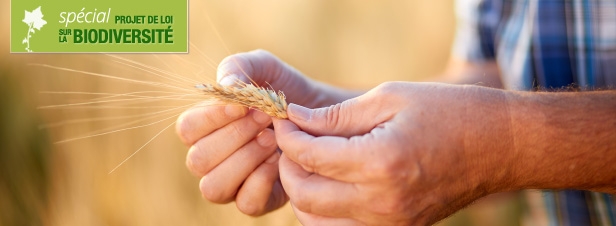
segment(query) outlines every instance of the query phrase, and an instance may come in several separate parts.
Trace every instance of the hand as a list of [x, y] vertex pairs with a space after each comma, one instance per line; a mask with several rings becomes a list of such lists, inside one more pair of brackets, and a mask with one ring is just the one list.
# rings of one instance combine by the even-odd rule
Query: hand
[[[177, 120], [177, 132], [183, 142], [189, 147], [186, 163], [189, 170], [201, 179], [199, 187], [204, 198], [216, 203], [227, 203], [235, 200], [239, 210], [249, 215], [258, 216], [281, 207], [288, 199], [279, 181], [278, 162], [280, 155], [277, 151], [273, 129], [266, 128], [271, 124], [271, 118], [264, 113], [239, 106], [217, 106], [210, 103], [196, 106], [183, 113]], [[308, 79], [299, 72], [265, 51], [258, 50], [250, 52], [233, 55], [223, 60], [219, 66], [217, 78], [222, 85], [233, 85], [238, 79], [248, 83], [253, 81], [260, 85], [283, 91], [287, 97], [287, 101], [314, 107], [332, 103], [346, 98], [343, 92]]]
[[509, 139], [485, 140], [500, 133], [506, 139], [509, 131], [506, 100], [502, 91], [472, 86], [458, 86], [429, 83], [386, 83], [361, 96], [331, 107], [312, 110], [295, 105], [288, 106], [289, 120], [274, 120], [276, 139], [283, 152], [280, 162], [280, 175], [283, 186], [289, 197], [298, 219], [305, 225], [428, 225], [442, 219], [481, 197], [504, 188], [511, 164], [510, 157], [511, 143]]

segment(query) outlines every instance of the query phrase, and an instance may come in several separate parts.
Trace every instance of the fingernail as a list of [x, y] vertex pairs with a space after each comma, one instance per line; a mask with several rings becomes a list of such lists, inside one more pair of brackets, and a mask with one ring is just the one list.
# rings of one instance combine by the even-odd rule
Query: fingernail
[[223, 86], [233, 86], [237, 84], [240, 81], [238, 76], [236, 74], [232, 74], [224, 77], [219, 81], [219, 84]]
[[262, 112], [254, 110], [256, 111], [253, 112], [253, 117], [254, 119], [257, 123], [262, 124], [269, 123], [271, 119], [272, 118], [268, 115]]
[[291, 103], [292, 104], [289, 104], [287, 111], [289, 115], [299, 119], [302, 120], [306, 121], [310, 120], [310, 112], [311, 110], [305, 107]]

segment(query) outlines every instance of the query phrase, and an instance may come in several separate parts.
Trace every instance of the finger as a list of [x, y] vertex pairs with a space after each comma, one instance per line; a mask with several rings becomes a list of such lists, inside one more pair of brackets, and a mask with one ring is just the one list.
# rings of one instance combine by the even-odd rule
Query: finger
[[282, 61], [272, 54], [264, 50], [255, 50], [249, 52], [236, 54], [229, 56], [220, 62], [217, 72], [217, 78], [220, 84], [225, 85], [231, 85], [235, 84], [239, 81], [246, 83], [253, 82], [261, 86], [273, 87], [274, 90], [293, 91], [285, 93], [288, 100], [295, 102], [302, 103], [312, 102], [312, 95], [306, 95], [306, 93], [312, 93], [313, 84], [300, 72], [291, 66]]
[[245, 180], [236, 197], [236, 206], [244, 213], [253, 216], [259, 216], [272, 211], [281, 207], [288, 201], [288, 197], [285, 192], [279, 180], [278, 165], [278, 161], [281, 155], [277, 152], [274, 152], [266, 161], [259, 165], [257, 169], [252, 172], [249, 177]]
[[266, 129], [254, 139], [232, 154], [221, 163], [204, 176], [202, 178], [200, 182], [200, 188], [204, 197], [209, 200], [216, 203], [226, 203], [233, 200], [239, 188], [246, 178], [262, 163], [276, 151], [276, 144], [273, 130]]
[[248, 111], [245, 107], [233, 105], [219, 106], [213, 105], [209, 101], [205, 107], [204, 103], [196, 106], [184, 112], [178, 117], [176, 125], [176, 131], [183, 143], [189, 146], [193, 145], [197, 140], [224, 126], [231, 122], [240, 118], [246, 115]]
[[303, 212], [299, 210], [292, 205], [294, 213], [302, 225], [308, 226], [315, 225], [334, 225], [341, 226], [350, 225], [354, 226], [359, 225], [366, 225], [361, 222], [348, 218], [336, 218], [321, 216], [313, 214]]
[[188, 168], [196, 175], [201, 177], [207, 173], [241, 147], [250, 141], [271, 123], [271, 118], [264, 113], [252, 109], [248, 115], [229, 124], [217, 130], [197, 141], [189, 150], [186, 163]]
[[366, 94], [329, 107], [310, 109], [294, 104], [289, 104], [287, 112], [290, 120], [296, 124], [300, 129], [316, 136], [322, 136], [327, 135], [347, 137], [362, 135], [369, 132], [378, 125], [390, 119], [394, 116], [395, 112], [389, 109], [390, 105], [383, 103], [387, 100], [373, 100], [375, 95], [373, 91]]
[[290, 121], [275, 119], [274, 123], [277, 142], [279, 146], [286, 156], [303, 167], [307, 171], [346, 182], [362, 182], [366, 180], [370, 174], [372, 160], [384, 149], [390, 137], [381, 135], [382, 129], [378, 128], [363, 136], [357, 136], [350, 138], [327, 136], [315, 137], [302, 131]]
[[351, 211], [354, 205], [362, 199], [354, 184], [346, 183], [334, 180], [315, 174], [305, 171], [298, 165], [292, 161], [283, 154], [279, 162], [281, 182], [290, 199], [291, 202], [295, 207], [303, 212], [322, 216], [333, 217], [349, 217], [355, 215]]

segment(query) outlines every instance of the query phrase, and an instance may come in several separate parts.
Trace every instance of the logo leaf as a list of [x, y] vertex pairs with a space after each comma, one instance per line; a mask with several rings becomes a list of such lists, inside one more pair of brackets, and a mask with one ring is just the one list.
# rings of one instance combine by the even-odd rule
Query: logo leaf
[[41, 11], [41, 6], [39, 6], [31, 12], [25, 11], [25, 17], [22, 21], [30, 26], [31, 24], [32, 26], [32, 27], [38, 29], [36, 30], [40, 30], [47, 22], [41, 18], [44, 16]]

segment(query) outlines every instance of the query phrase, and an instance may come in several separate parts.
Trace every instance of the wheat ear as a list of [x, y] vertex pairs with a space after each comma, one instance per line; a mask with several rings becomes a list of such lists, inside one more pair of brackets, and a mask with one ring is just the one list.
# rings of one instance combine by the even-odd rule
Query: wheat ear
[[273, 90], [241, 82], [236, 82], [239, 86], [222, 86], [218, 84], [201, 84], [194, 87], [198, 89], [204, 93], [207, 98], [217, 99], [226, 103], [235, 104], [239, 104], [248, 107], [257, 109], [273, 117], [284, 119], [288, 118], [286, 111], [287, 107], [286, 98], [281, 91], [277, 92]]

